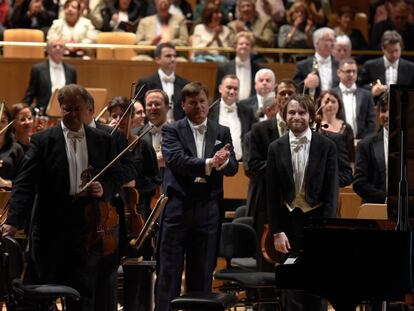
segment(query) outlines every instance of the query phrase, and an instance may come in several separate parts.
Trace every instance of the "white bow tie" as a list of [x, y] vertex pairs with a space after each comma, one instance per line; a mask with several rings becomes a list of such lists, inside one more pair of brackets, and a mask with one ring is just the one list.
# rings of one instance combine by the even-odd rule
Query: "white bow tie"
[[207, 130], [207, 126], [205, 124], [202, 124], [198, 125], [192, 126], [194, 130], [198, 132], [199, 134], [203, 135], [205, 134]]
[[396, 70], [397, 68], [397, 62], [392, 63], [388, 62], [385, 63], [385, 68], [387, 69], [392, 68]]
[[320, 64], [329, 64], [330, 62], [330, 58], [321, 58], [317, 60], [317, 63]]
[[230, 105], [232, 106], [225, 105], [224, 108], [226, 112], [230, 113], [235, 112], [237, 108], [236, 105]]
[[350, 94], [354, 94], [356, 91], [356, 87], [352, 87], [350, 88], [346, 88], [342, 91], [344, 95], [345, 94], [346, 95]]
[[291, 146], [292, 146], [294, 151], [297, 152], [305, 145], [308, 143], [308, 140], [306, 136], [304, 136], [300, 138], [297, 138], [291, 141]]
[[159, 133], [160, 135], [161, 131], [161, 127], [158, 127], [154, 126], [150, 131], [150, 133], [154, 135]]
[[175, 76], [173, 75], [171, 76], [164, 76], [162, 77], [162, 81], [168, 83], [174, 83], [175, 79]]
[[81, 140], [85, 135], [84, 132], [69, 131], [67, 135], [68, 138], [71, 139]]

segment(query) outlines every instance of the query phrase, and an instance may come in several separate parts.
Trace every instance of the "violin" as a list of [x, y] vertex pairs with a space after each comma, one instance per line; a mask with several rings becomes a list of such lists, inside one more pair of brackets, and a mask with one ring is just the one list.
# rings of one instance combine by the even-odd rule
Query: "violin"
[[[118, 220], [118, 215], [115, 208], [108, 202], [104, 202], [96, 198], [91, 198], [90, 203], [84, 207], [85, 213], [85, 219], [87, 231], [86, 240], [86, 249], [89, 251], [101, 245], [104, 256], [105, 255], [113, 254], [117, 248], [118, 242], [117, 236]], [[92, 180], [93, 169], [90, 165], [81, 175], [82, 187]]]
[[137, 236], [142, 229], [144, 225], [145, 221], [143, 215], [138, 212], [139, 193], [133, 184], [129, 183], [123, 186], [119, 194], [123, 202], [124, 207], [125, 221], [127, 237], [129, 238]]

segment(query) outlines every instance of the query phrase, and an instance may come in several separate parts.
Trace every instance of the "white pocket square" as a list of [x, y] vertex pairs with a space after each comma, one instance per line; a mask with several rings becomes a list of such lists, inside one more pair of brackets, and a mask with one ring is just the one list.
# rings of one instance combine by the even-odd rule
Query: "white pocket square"
[[223, 143], [221, 142], [223, 141], [218, 140], [216, 140], [214, 146], [216, 146]]

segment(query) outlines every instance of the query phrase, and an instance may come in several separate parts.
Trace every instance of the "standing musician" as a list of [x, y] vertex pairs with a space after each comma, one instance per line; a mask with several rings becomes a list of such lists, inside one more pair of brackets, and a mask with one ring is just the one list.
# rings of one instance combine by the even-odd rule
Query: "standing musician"
[[[136, 258], [143, 256], [145, 260], [150, 260], [153, 254], [150, 243], [144, 244], [143, 251], [137, 251], [129, 246], [127, 237], [133, 235], [138, 236], [138, 233], [131, 232], [135, 228], [134, 223], [136, 223], [137, 217], [143, 217], [143, 221], [147, 219], [151, 211], [150, 205], [151, 199], [155, 194], [157, 186], [161, 184], [161, 179], [158, 167], [156, 155], [154, 149], [144, 140], [140, 140], [132, 152], [142, 163], [140, 171], [135, 179], [135, 187], [139, 193], [139, 198], [138, 202], [124, 202], [125, 206], [124, 209], [128, 211], [128, 216], [126, 220], [127, 226], [125, 234], [120, 236], [121, 242], [124, 244], [122, 256], [126, 256], [130, 258]], [[124, 273], [123, 296], [123, 311], [146, 310], [150, 309], [150, 282], [151, 273], [147, 267], [132, 266], [124, 265], [123, 268]], [[115, 97], [110, 101], [108, 111], [112, 120], [110, 125], [114, 125], [119, 122], [119, 129], [129, 138], [130, 143], [137, 137], [131, 133], [134, 129], [130, 126], [135, 115], [134, 108], [121, 120], [122, 116], [128, 108], [129, 104], [129, 100], [125, 97]], [[133, 197], [124, 195], [123, 198]], [[123, 191], [131, 190], [127, 188]]]
[[[116, 303], [105, 301], [117, 290], [112, 281], [112, 263], [117, 260], [116, 248], [117, 216], [112, 207], [107, 204], [120, 187], [114, 176], [119, 171], [116, 164], [88, 186], [86, 190], [81, 192], [83, 172], [90, 166], [98, 172], [116, 156], [111, 137], [106, 133], [83, 125], [83, 117], [87, 108], [88, 94], [84, 88], [78, 85], [68, 85], [59, 90], [58, 99], [61, 109], [62, 121], [56, 126], [35, 134], [32, 138], [13, 187], [7, 220], [2, 229], [3, 235], [14, 236], [18, 228], [22, 226], [29, 217], [36, 197], [31, 226], [32, 258], [41, 283], [52, 283], [70, 286], [78, 290], [82, 296], [79, 302], [68, 302], [68, 310], [117, 310]], [[107, 215], [108, 217], [95, 217], [98, 215]]]
[[[282, 253], [296, 252], [302, 248], [302, 229], [307, 220], [314, 217], [324, 217], [333, 218], [336, 214], [338, 199], [338, 169], [336, 148], [334, 142], [318, 133], [312, 132], [309, 126], [313, 123], [315, 116], [315, 109], [312, 101], [308, 96], [293, 95], [283, 109], [282, 115], [289, 129], [288, 134], [271, 143], [269, 148], [266, 173], [267, 191], [267, 204], [270, 229], [274, 236], [274, 245], [276, 250]], [[321, 298], [305, 294], [287, 292], [285, 302], [286, 311], [291, 309], [295, 305], [302, 305], [305, 310], [320, 310], [322, 305]]]
[[164, 126], [162, 130], [163, 139], [162, 150], [166, 164], [163, 186], [165, 192], [169, 199], [164, 209], [161, 219], [160, 235], [158, 240], [156, 299], [156, 311], [163, 311], [170, 310], [170, 301], [180, 294], [182, 271], [185, 259], [187, 292], [199, 291], [204, 292], [211, 292], [212, 276], [216, 261], [216, 254], [221, 213], [220, 204], [223, 198], [223, 175], [234, 176], [239, 168], [233, 150], [231, 137], [229, 128], [207, 119], [208, 109], [208, 95], [206, 87], [199, 82], [191, 82], [182, 89], [182, 107], [186, 114], [186, 118]]

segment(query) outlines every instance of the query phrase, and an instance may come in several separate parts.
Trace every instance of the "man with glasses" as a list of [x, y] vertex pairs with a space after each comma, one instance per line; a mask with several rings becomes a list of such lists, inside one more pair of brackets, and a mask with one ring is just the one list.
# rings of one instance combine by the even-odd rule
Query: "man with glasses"
[[370, 134], [375, 132], [375, 114], [373, 97], [369, 91], [362, 88], [357, 87], [356, 83], [358, 75], [358, 68], [354, 59], [350, 58], [341, 61], [337, 73], [340, 80], [339, 86], [333, 89], [342, 99], [344, 108], [340, 113], [340, 118], [352, 126], [356, 139], [361, 139]]

